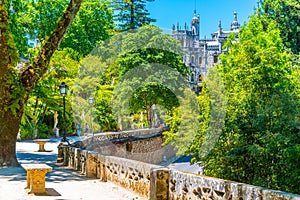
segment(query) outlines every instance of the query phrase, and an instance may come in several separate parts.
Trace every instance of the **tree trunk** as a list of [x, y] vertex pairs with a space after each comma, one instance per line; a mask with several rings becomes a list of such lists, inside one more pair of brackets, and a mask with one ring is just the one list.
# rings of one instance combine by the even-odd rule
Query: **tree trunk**
[[0, 133], [1, 137], [0, 142], [0, 167], [3, 166], [17, 166], [18, 164], [16, 157], [16, 144], [17, 136], [19, 129], [20, 120], [21, 118], [15, 115], [11, 112], [9, 110], [5, 112], [3, 112], [5, 116], [0, 118]]
[[8, 16], [9, 4], [8, 0], [0, 0], [0, 75], [1, 73], [0, 80], [0, 166], [17, 166], [18, 164], [16, 157], [16, 143], [19, 126], [24, 110], [24, 105], [33, 89], [35, 84], [43, 75], [47, 71], [50, 60], [55, 51], [59, 46], [60, 43], [77, 13], [83, 0], [71, 0], [68, 7], [60, 19], [56, 28], [45, 42], [34, 60], [33, 64], [26, 67], [19, 77], [14, 71], [11, 58], [13, 53], [10, 46], [14, 46], [12, 40], [8, 43], [11, 33], [8, 33], [8, 29], [7, 29], [9, 21]]

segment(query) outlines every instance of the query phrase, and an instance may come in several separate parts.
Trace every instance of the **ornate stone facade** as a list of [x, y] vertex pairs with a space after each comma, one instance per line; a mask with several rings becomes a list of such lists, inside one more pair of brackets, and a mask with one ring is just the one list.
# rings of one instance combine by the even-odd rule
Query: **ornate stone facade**
[[182, 30], [178, 23], [177, 26], [173, 25], [172, 30], [172, 36], [181, 42], [182, 48], [185, 54], [183, 58], [183, 62], [190, 67], [191, 75], [189, 76], [189, 80], [192, 86], [192, 88], [197, 94], [201, 90], [201, 86], [202, 79], [206, 76], [209, 69], [214, 66], [214, 64], [219, 62], [218, 58], [220, 54], [227, 50], [222, 48], [225, 41], [230, 33], [238, 33], [240, 25], [237, 20], [237, 14], [238, 13], [234, 12], [234, 18], [229, 31], [224, 31], [221, 24], [221, 21], [219, 21], [218, 30], [212, 34], [212, 38], [210, 39], [206, 38], [200, 39], [200, 16], [196, 14], [196, 10], [191, 22], [191, 26], [190, 31], [186, 23], [185, 24]]

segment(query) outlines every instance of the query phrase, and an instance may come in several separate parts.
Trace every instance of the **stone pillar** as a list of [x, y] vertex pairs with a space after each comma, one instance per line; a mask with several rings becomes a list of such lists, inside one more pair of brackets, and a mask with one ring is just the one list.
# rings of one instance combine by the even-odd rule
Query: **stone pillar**
[[75, 149], [74, 147], [70, 147], [69, 150], [69, 161], [68, 165], [69, 167], [74, 169], [76, 167], [74, 167]]
[[86, 167], [87, 161], [88, 151], [86, 150], [82, 150], [80, 154], [80, 158], [81, 168], [80, 170], [82, 175], [86, 175], [87, 171], [87, 165]]
[[99, 160], [99, 167], [100, 165], [99, 172], [99, 177], [101, 181], [106, 182], [107, 182], [107, 178], [106, 167], [106, 156], [99, 154], [98, 158]]
[[162, 167], [163, 168], [152, 168], [150, 174], [150, 199], [153, 200], [168, 200], [169, 198], [169, 188], [170, 174], [170, 170], [171, 169]]
[[63, 158], [64, 160], [64, 151], [63, 147], [66, 146], [62, 143], [60, 143], [57, 148], [58, 148], [58, 152], [57, 163], [59, 163], [59, 164], [64, 162]]
[[89, 178], [96, 178], [97, 176], [97, 168], [98, 154], [99, 153], [95, 152], [90, 151], [90, 153], [89, 151], [87, 155], [86, 166], [86, 176]]
[[63, 164], [64, 166], [68, 166], [69, 158], [69, 147], [67, 146], [63, 146]]
[[81, 152], [79, 148], [75, 148], [74, 155], [74, 169], [78, 171], [80, 170], [80, 165], [81, 167], [80, 162], [80, 152]]

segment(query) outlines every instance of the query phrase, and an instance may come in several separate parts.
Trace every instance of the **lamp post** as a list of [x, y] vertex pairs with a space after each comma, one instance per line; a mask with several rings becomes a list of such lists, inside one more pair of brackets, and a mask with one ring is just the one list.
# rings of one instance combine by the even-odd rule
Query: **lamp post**
[[63, 112], [64, 120], [64, 126], [63, 137], [61, 141], [64, 142], [68, 142], [66, 138], [66, 121], [65, 106], [65, 97], [67, 94], [68, 90], [68, 87], [63, 81], [60, 86], [60, 93], [63, 97], [63, 106], [64, 114]]
[[90, 105], [90, 124], [92, 136], [92, 139], [94, 139], [93, 126], [92, 113], [92, 109], [94, 102], [94, 100], [92, 96], [90, 96], [88, 100]]

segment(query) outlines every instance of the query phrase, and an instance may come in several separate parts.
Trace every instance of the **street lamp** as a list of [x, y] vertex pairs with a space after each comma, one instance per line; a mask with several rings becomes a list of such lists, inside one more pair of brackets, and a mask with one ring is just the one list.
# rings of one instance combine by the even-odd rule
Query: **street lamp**
[[68, 87], [63, 81], [60, 86], [60, 93], [63, 97], [63, 103], [64, 115], [63, 113], [64, 119], [64, 128], [63, 137], [61, 141], [63, 142], [67, 142], [69, 143], [66, 138], [66, 121], [65, 106], [65, 96], [67, 95], [68, 89]]
[[93, 137], [92, 138], [94, 139], [93, 127], [92, 112], [92, 108], [94, 103], [94, 99], [91, 95], [88, 100], [90, 105], [90, 123], [92, 135]]

